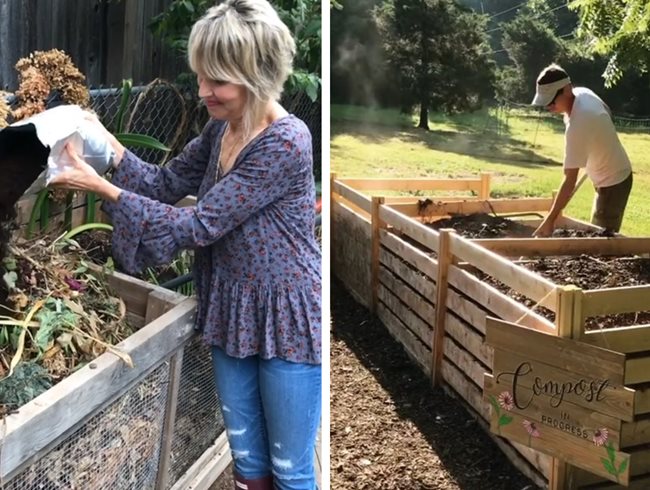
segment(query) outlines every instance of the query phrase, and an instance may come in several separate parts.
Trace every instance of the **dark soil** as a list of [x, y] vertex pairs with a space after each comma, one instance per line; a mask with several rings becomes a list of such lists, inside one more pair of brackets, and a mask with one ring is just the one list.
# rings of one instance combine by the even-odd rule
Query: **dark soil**
[[351, 298], [338, 281], [333, 280], [331, 288], [332, 314], [330, 407], [331, 411], [331, 467], [330, 480], [332, 490], [459, 490], [530, 490], [538, 488], [509, 462], [493, 441], [459, 401], [438, 388], [432, 388], [430, 381], [412, 362], [401, 347], [389, 334], [380, 322]]
[[[575, 285], [585, 290], [634, 286], [650, 284], [650, 259], [635, 257], [595, 257], [583, 255], [575, 257], [554, 258], [541, 258], [525, 261], [521, 265], [535, 272], [559, 285]], [[589, 330], [650, 323], [650, 311], [630, 313], [587, 318], [585, 329]], [[493, 278], [478, 272], [474, 272], [478, 277], [494, 286], [498, 289], [530, 307], [534, 305], [533, 301], [517, 293]], [[554, 313], [544, 308], [536, 308], [537, 312], [549, 319], [554, 321]]]
[[[535, 227], [527, 226], [515, 220], [483, 213], [477, 213], [469, 215], [453, 215], [449, 218], [441, 219], [427, 224], [427, 226], [437, 230], [443, 228], [452, 228], [460, 235], [466, 238], [530, 238], [535, 230]], [[612, 236], [611, 232], [586, 230], [566, 229], [557, 228], [553, 234], [553, 238], [570, 237], [601, 237]]]
[[111, 236], [111, 232], [107, 230], [95, 229], [79, 233], [74, 239], [86, 253], [89, 258], [98, 265], [104, 265], [112, 255]]

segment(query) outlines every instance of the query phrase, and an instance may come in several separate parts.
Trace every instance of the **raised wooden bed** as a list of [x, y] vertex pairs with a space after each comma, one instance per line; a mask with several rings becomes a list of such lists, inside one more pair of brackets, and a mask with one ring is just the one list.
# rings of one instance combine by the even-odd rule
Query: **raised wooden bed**
[[[585, 291], [569, 286], [559, 286], [516, 263], [517, 257], [590, 254], [630, 255], [650, 252], [650, 238], [519, 239], [467, 240], [448, 231], [436, 232], [420, 222], [430, 216], [443, 216], [451, 212], [543, 213], [550, 208], [550, 200], [439, 201], [424, 217], [417, 202], [386, 203], [382, 196], [370, 197], [342, 181], [332, 180], [332, 270], [358, 298], [375, 312], [393, 335], [434, 383], [441, 383], [462, 397], [487, 430], [491, 407], [483, 396], [483, 376], [493, 370], [493, 350], [485, 342], [486, 318], [492, 316], [551, 335], [569, 336], [582, 342], [607, 348], [626, 355], [624, 385], [635, 390], [634, 420], [622, 424], [620, 448], [630, 455], [631, 488], [650, 488], [650, 326], [640, 325], [592, 333], [584, 330], [585, 319], [589, 316], [648, 310], [650, 286], [643, 286]], [[574, 487], [613, 488], [617, 486], [520, 444], [495, 437], [496, 442], [519, 468], [540, 484], [550, 483], [551, 488], [569, 488], [569, 480]], [[556, 314], [553, 322], [479, 279], [470, 270], [489, 275]], [[576, 228], [581, 222], [565, 217], [565, 225]]]
[[54, 488], [169, 489], [207, 489], [228, 465], [231, 457], [214, 388], [208, 353], [200, 344], [193, 327], [196, 301], [118, 272], [109, 277], [110, 286], [124, 299], [131, 322], [143, 328], [116, 346], [132, 358], [135, 367], [130, 368], [114, 354], [106, 353], [74, 373], [3, 420], [0, 459], [0, 475], [5, 489]]

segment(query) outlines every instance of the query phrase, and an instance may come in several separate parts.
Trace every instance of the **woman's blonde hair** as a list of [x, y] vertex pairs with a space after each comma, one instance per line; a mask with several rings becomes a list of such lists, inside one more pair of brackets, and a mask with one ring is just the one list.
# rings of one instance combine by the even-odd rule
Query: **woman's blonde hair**
[[280, 98], [283, 86], [291, 71], [296, 48], [295, 43], [287, 26], [282, 22], [274, 8], [265, 0], [226, 0], [209, 9], [205, 15], [194, 24], [188, 41], [188, 54], [190, 67], [195, 72], [211, 79], [242, 85], [248, 90], [243, 123], [245, 135], [249, 135], [253, 128], [254, 122], [260, 118], [267, 103]]

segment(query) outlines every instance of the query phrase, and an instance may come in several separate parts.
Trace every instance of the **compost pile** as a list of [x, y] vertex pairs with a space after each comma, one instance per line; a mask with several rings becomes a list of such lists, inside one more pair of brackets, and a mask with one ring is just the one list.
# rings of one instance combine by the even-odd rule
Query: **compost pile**
[[[545, 257], [521, 261], [522, 266], [537, 273], [559, 285], [575, 285], [586, 290], [645, 285], [650, 283], [650, 259], [639, 257], [624, 257], [580, 255], [575, 257]], [[586, 329], [590, 330], [650, 323], [650, 311], [590, 317], [586, 319]], [[535, 306], [535, 302], [515, 292], [497, 280], [478, 271], [473, 272], [481, 279], [529, 307]], [[554, 313], [544, 307], [536, 307], [535, 311], [552, 321], [556, 318]]]
[[432, 388], [430, 379], [417, 368], [377, 318], [353, 300], [338, 281], [332, 280], [331, 369], [330, 478], [332, 490], [406, 490], [410, 489], [451, 490], [532, 490], [538, 488], [512, 465], [489, 436], [458, 400], [449, 396], [440, 388]]
[[[29, 241], [14, 237], [2, 246], [7, 253], [2, 259], [0, 289], [0, 414], [4, 414], [25, 404], [74, 371], [130, 335], [135, 330], [127, 323], [125, 303], [110, 290], [101, 270], [93, 269], [85, 251], [74, 240], [53, 240], [43, 238]], [[115, 351], [129, 362], [126, 356]]]

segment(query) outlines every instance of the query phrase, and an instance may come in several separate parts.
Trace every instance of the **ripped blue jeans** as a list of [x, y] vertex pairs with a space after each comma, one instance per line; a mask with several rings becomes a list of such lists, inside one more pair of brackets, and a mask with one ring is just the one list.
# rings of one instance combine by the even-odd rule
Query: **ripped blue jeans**
[[293, 363], [276, 358], [267, 360], [252, 356], [241, 359], [228, 356], [219, 348], [213, 347], [212, 360], [217, 392], [220, 400], [235, 469], [243, 478], [252, 479], [273, 475], [275, 489], [280, 490], [315, 490], [314, 457], [315, 442], [321, 414], [321, 366]]

